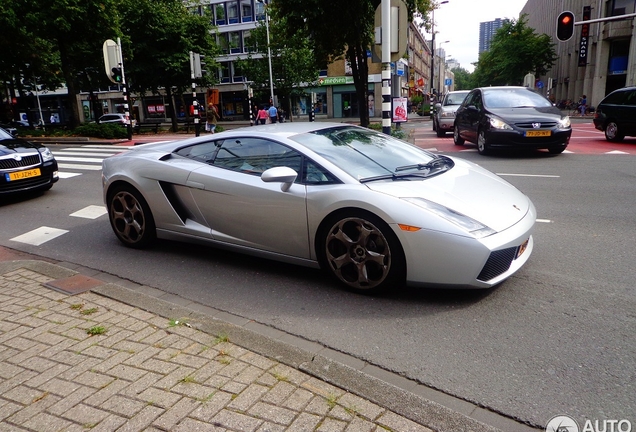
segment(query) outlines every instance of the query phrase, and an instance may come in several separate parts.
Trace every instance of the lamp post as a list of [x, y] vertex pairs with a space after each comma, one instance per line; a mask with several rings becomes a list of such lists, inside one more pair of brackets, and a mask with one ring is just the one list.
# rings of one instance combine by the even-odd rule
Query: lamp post
[[434, 77], [435, 65], [434, 67], [435, 59], [435, 22], [434, 13], [436, 8], [440, 5], [449, 3], [449, 0], [444, 0], [433, 6], [431, 20], [432, 27], [431, 28], [432, 33], [431, 48], [431, 54], [432, 52], [431, 61], [431, 66], [430, 89], [431, 94], [434, 89]]
[[264, 5], [265, 15], [266, 32], [267, 38], [268, 63], [269, 69], [270, 93], [270, 97], [273, 105], [274, 101], [273, 78], [272, 71], [271, 50], [270, 46], [269, 25], [269, 17], [267, 9], [268, 0], [256, 0], [260, 3]]

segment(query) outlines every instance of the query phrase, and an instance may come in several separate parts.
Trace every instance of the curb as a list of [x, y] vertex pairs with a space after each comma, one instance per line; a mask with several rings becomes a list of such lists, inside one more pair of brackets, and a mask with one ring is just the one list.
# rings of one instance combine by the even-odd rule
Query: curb
[[22, 268], [28, 269], [56, 279], [68, 278], [80, 274], [102, 281], [101, 285], [91, 288], [91, 292], [169, 319], [177, 317], [186, 319], [193, 328], [212, 335], [227, 335], [234, 344], [299, 370], [386, 408], [412, 421], [437, 431], [505, 432], [531, 432], [537, 429], [496, 413], [472, 403], [449, 395], [325, 346], [233, 314], [187, 300], [151, 287], [139, 285], [106, 273], [68, 263], [52, 263], [39, 260], [25, 254], [0, 247], [0, 259], [20, 259], [9, 261], [0, 261], [0, 275]]

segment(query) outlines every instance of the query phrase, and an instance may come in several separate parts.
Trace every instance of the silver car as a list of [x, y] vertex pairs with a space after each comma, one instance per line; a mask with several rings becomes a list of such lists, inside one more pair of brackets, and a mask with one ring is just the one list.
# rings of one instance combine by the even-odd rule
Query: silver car
[[435, 104], [435, 112], [433, 118], [433, 130], [436, 131], [438, 137], [442, 137], [445, 136], [446, 132], [453, 132], [453, 128], [455, 117], [455, 113], [457, 109], [465, 99], [469, 92], [470, 91], [455, 91], [449, 92], [445, 95], [440, 103]]
[[150, 246], [157, 238], [209, 244], [263, 257], [324, 269], [350, 290], [369, 292], [398, 288], [405, 283], [415, 286], [487, 288], [497, 285], [521, 268], [533, 251], [532, 231], [537, 211], [528, 197], [498, 176], [466, 160], [433, 154], [387, 135], [364, 128], [338, 123], [295, 122], [236, 129], [208, 136], [170, 142], [141, 145], [103, 161], [103, 194], [113, 232], [126, 247], [138, 248]]

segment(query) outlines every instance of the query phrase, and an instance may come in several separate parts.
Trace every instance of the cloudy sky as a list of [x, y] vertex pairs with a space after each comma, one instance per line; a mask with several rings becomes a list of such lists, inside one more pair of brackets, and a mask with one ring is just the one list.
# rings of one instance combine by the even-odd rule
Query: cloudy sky
[[[457, 60], [462, 67], [472, 72], [474, 68], [472, 64], [478, 60], [479, 36], [479, 22], [492, 21], [498, 18], [518, 18], [520, 12], [527, 0], [448, 0], [448, 3], [439, 5], [439, 8], [435, 10], [436, 49], [440, 47], [440, 42], [450, 41], [441, 45], [448, 55]], [[425, 36], [430, 40], [430, 34]]]

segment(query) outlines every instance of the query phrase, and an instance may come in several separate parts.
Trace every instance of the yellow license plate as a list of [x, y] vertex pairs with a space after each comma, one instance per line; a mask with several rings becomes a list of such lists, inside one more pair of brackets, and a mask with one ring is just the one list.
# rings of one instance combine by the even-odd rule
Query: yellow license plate
[[534, 130], [530, 131], [526, 131], [525, 134], [526, 137], [547, 137], [551, 136], [551, 131], [549, 130]]
[[27, 170], [10, 173], [6, 174], [8, 182], [9, 181], [11, 181], [24, 179], [32, 177], [40, 176], [41, 172], [39, 168], [28, 170]]

